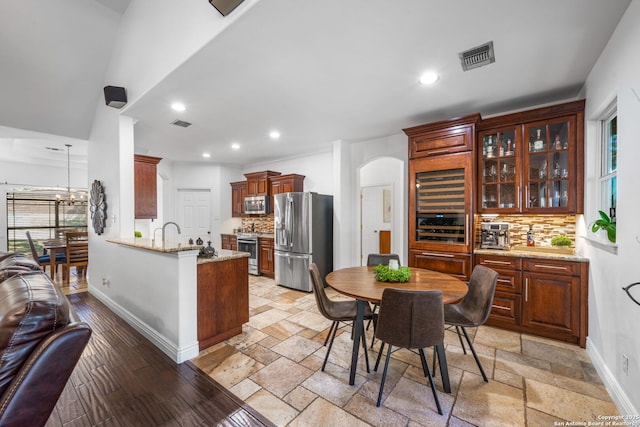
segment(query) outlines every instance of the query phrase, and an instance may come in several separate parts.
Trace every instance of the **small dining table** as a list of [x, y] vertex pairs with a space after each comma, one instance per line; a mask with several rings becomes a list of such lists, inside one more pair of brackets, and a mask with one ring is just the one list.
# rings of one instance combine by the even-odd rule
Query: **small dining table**
[[[351, 363], [349, 384], [354, 385], [357, 362], [364, 319], [365, 305], [370, 302], [380, 304], [384, 289], [391, 288], [410, 290], [442, 290], [443, 303], [448, 304], [455, 303], [461, 300], [467, 292], [468, 288], [467, 284], [461, 280], [450, 275], [430, 270], [411, 267], [411, 275], [408, 282], [402, 283], [376, 281], [372, 266], [358, 266], [337, 270], [328, 274], [325, 279], [329, 286], [344, 295], [355, 298], [357, 302], [356, 324], [354, 325], [353, 350]], [[439, 363], [445, 392], [450, 393], [450, 386], [446, 364]], [[440, 345], [435, 347], [439, 357], [444, 357], [444, 347]]]
[[66, 239], [52, 239], [42, 243], [44, 249], [46, 249], [50, 255], [50, 273], [52, 280], [55, 278], [56, 270], [56, 256], [58, 253], [62, 253], [66, 252]]

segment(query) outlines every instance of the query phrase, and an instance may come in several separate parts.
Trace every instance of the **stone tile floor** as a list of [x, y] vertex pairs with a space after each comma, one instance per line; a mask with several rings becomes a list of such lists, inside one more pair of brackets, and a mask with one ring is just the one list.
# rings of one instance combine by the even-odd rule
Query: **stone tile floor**
[[[372, 371], [367, 375], [362, 355], [359, 362], [355, 385], [348, 385], [351, 352], [350, 327], [343, 328], [336, 338], [325, 372], [320, 370], [326, 351], [323, 343], [331, 323], [318, 313], [313, 295], [277, 286], [272, 279], [250, 276], [250, 320], [243, 328], [242, 334], [203, 351], [192, 362], [277, 425], [300, 426], [552, 426], [556, 423], [597, 421], [597, 416], [619, 414], [584, 350], [565, 343], [484, 326], [470, 332], [486, 373], [491, 379], [485, 384], [471, 354], [464, 355], [454, 332], [447, 332], [445, 339], [452, 393], [444, 394], [439, 375], [436, 382], [444, 414], [438, 415], [428, 381], [423, 375], [419, 357], [403, 349], [392, 355], [381, 408], [375, 407], [382, 369], [373, 372], [378, 344], [369, 353]], [[330, 298], [339, 299], [343, 297], [327, 287]], [[369, 341], [373, 332], [367, 332]]]

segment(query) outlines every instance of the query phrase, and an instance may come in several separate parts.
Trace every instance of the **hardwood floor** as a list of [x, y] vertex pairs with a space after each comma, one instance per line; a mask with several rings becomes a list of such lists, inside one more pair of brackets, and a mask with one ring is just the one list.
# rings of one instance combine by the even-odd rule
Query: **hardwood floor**
[[198, 425], [255, 426], [269, 426], [273, 424], [206, 375], [190, 362], [177, 365], [99, 301], [88, 293], [80, 291], [81, 285], [76, 286], [72, 283], [63, 287], [80, 318], [91, 325], [93, 332], [91, 339], [48, 421], [47, 426], [187, 426]]

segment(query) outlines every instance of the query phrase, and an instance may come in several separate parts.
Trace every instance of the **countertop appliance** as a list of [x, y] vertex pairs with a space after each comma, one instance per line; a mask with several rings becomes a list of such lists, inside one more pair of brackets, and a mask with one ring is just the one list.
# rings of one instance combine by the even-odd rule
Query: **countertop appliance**
[[265, 214], [269, 213], [269, 196], [251, 196], [249, 197], [245, 197], [244, 202], [244, 214]]
[[241, 252], [246, 252], [250, 254], [248, 261], [248, 270], [249, 274], [255, 275], [259, 275], [259, 262], [258, 239], [257, 233], [237, 233], [237, 250]]
[[507, 250], [510, 248], [509, 237], [509, 224], [507, 223], [485, 222], [487, 223], [481, 223], [481, 248], [488, 249], [496, 249]]
[[309, 271], [309, 264], [316, 263], [322, 278], [333, 270], [333, 196], [310, 192], [291, 192], [274, 195], [274, 223], [275, 235], [274, 244], [275, 266], [275, 280], [277, 284], [291, 288], [311, 292], [312, 288]]

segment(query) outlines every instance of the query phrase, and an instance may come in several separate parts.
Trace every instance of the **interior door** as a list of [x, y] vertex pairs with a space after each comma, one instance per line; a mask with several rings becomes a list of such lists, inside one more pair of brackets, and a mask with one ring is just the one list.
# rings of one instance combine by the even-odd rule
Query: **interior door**
[[[178, 239], [182, 242], [187, 242], [191, 237], [195, 242], [199, 236], [205, 243], [211, 239], [210, 232], [211, 226], [210, 215], [211, 195], [209, 189], [198, 190], [190, 189], [178, 189], [178, 215], [177, 222], [180, 226], [182, 232]], [[171, 229], [174, 234], [175, 228], [167, 227], [167, 234]], [[179, 237], [175, 236], [172, 240], [176, 241]]]
[[387, 231], [391, 232], [393, 208], [392, 203], [392, 185], [383, 185], [381, 186], [370, 186], [361, 188], [361, 265], [365, 265], [368, 253], [381, 253], [380, 242], [380, 231]]

